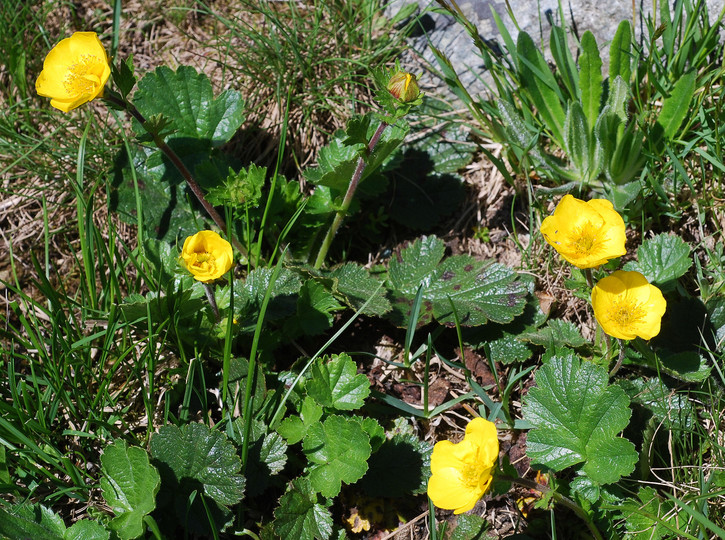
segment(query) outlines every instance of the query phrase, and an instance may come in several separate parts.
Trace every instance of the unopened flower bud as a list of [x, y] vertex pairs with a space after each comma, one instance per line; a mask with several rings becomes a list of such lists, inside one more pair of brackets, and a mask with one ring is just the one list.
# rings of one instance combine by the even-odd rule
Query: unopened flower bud
[[401, 71], [392, 76], [389, 81], [387, 87], [388, 91], [397, 99], [404, 103], [407, 103], [415, 100], [418, 96], [420, 92], [415, 75]]

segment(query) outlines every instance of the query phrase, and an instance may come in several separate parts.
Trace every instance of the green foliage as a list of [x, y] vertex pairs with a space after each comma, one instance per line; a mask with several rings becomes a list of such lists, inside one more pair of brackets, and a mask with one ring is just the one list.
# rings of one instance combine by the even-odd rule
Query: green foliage
[[311, 482], [308, 478], [299, 478], [291, 483], [287, 491], [280, 500], [280, 504], [274, 513], [275, 517], [274, 528], [276, 534], [283, 538], [298, 538], [302, 540], [327, 539], [331, 537], [333, 520], [328, 508], [318, 503], [318, 496], [312, 487]]
[[459, 516], [457, 520], [456, 526], [451, 535], [449, 540], [482, 540], [487, 537], [486, 534], [488, 527], [486, 520], [479, 516], [463, 514]]
[[650, 487], [641, 487], [637, 494], [637, 498], [626, 498], [619, 508], [626, 528], [626, 538], [640, 540], [657, 540], [671, 536], [677, 523], [677, 514], [673, 512], [675, 505], [670, 501], [664, 500]]
[[151, 454], [156, 462], [164, 466], [160, 468], [162, 475], [162, 482], [166, 484], [165, 488], [172, 493], [176, 490], [182, 491], [176, 495], [184, 497], [193, 489], [199, 490], [221, 505], [232, 505], [238, 503], [243, 496], [245, 480], [239, 473], [241, 464], [234, 447], [227, 439], [224, 434], [213, 430], [203, 424], [190, 423], [180, 428], [172, 425], [163, 426], [152, 438], [150, 444]]
[[652, 283], [657, 284], [662, 290], [670, 290], [674, 288], [676, 280], [685, 274], [692, 264], [692, 260], [690, 256], [690, 247], [678, 235], [661, 234], [645, 240], [637, 250], [637, 260], [628, 263], [624, 266], [624, 270], [635, 270], [641, 273]]
[[523, 408], [524, 418], [534, 426], [527, 437], [527, 454], [535, 464], [557, 471], [583, 463], [581, 471], [597, 484], [609, 484], [632, 472], [637, 456], [633, 443], [616, 435], [627, 426], [630, 417], [629, 400], [620, 387], [607, 385], [607, 371], [589, 362], [581, 361], [572, 354], [550, 357], [536, 375], [536, 386], [529, 391]]
[[313, 398], [321, 406], [338, 410], [354, 410], [360, 408], [370, 393], [370, 384], [366, 376], [362, 374], [357, 374], [357, 366], [347, 354], [341, 354], [328, 359], [319, 359], [312, 365], [311, 379], [308, 383], [306, 389], [309, 397]]
[[13, 507], [8, 510], [0, 509], [0, 534], [9, 539], [30, 538], [48, 540], [110, 540], [110, 533], [101, 524], [87, 520], [80, 520], [67, 529], [62, 518], [49, 509], [41, 505], [22, 504]]
[[422, 308], [418, 321], [419, 325], [426, 324], [434, 318], [441, 323], [452, 324], [456, 316], [461, 324], [471, 326], [484, 324], [490, 320], [501, 323], [509, 322], [524, 310], [526, 289], [511, 270], [501, 265], [481, 263], [468, 256], [459, 255], [443, 259], [445, 246], [437, 237], [422, 237], [402, 251], [399, 258], [395, 258], [390, 262], [388, 285], [393, 301], [393, 310], [390, 316], [394, 323], [403, 326], [407, 326], [418, 287], [422, 287]]
[[106, 447], [101, 458], [103, 476], [100, 481], [103, 496], [115, 515], [108, 525], [122, 540], [128, 540], [140, 537], [145, 529], [143, 517], [153, 511], [156, 505], [155, 498], [160, 486], [160, 477], [157, 469], [150, 464], [148, 455], [145, 450], [137, 447], [127, 447], [123, 440]]

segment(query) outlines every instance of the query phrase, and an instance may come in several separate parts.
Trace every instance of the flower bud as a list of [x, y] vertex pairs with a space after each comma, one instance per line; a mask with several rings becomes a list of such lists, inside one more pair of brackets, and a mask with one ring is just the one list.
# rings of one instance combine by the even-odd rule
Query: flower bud
[[415, 100], [418, 96], [420, 92], [415, 75], [401, 71], [391, 77], [387, 86], [388, 91], [397, 99], [404, 103], [407, 103]]

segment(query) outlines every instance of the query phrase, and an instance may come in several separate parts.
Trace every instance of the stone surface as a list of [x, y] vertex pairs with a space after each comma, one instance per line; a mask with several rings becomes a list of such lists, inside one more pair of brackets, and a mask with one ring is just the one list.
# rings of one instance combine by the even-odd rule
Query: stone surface
[[[481, 92], [484, 88], [479, 79], [483, 74], [483, 64], [465, 30], [446, 13], [433, 12], [429, 8], [438, 5], [432, 0], [392, 0], [388, 6], [389, 13], [395, 13], [406, 4], [418, 3], [422, 14], [421, 22], [425, 32], [411, 40], [411, 46], [415, 53], [404, 58], [404, 62], [411, 62], [414, 66], [417, 55], [437, 68], [437, 63], [428, 46], [428, 40], [447, 55], [458, 72], [461, 79], [473, 94]], [[643, 26], [643, 17], [651, 16], [653, 0], [637, 0], [634, 15], [631, 0], [561, 0], [567, 25], [576, 29], [580, 37], [587, 29], [593, 33], [601, 49], [603, 61], [607, 63], [607, 44], [612, 39], [621, 20], [636, 20], [635, 31], [638, 36]], [[535, 41], [548, 45], [552, 20], [558, 21], [558, 0], [509, 0], [509, 4], [521, 29], [533, 37]], [[475, 24], [482, 39], [501, 41], [491, 11], [495, 9], [515, 39], [518, 32], [516, 26], [506, 12], [506, 0], [459, 0], [458, 5], [469, 20]], [[711, 23], [715, 21], [725, 6], [725, 0], [707, 0]]]

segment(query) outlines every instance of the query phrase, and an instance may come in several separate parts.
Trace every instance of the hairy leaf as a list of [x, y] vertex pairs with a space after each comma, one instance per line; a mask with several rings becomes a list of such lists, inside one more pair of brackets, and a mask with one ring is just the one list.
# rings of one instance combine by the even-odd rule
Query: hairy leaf
[[122, 540], [129, 540], [141, 536], [145, 529], [143, 521], [145, 515], [154, 510], [156, 506], [155, 498], [160, 486], [160, 477], [156, 468], [150, 464], [147, 452], [139, 447], [127, 447], [125, 441], [117, 441], [105, 449], [101, 458], [102, 472], [104, 476], [99, 480], [104, 498], [116, 516], [110, 521], [109, 526]]
[[659, 115], [656, 123], [662, 128], [664, 136], [667, 140], [673, 139], [683, 121], [688, 113], [690, 103], [694, 94], [696, 82], [697, 73], [693, 71], [680, 77], [675, 84], [671, 92], [669, 97], [665, 98]]
[[332, 517], [329, 510], [317, 502], [317, 496], [308, 478], [302, 477], [294, 480], [289, 486], [287, 491], [280, 500], [279, 506], [274, 512], [274, 530], [278, 537], [303, 540], [314, 540], [318, 539], [327, 540], [332, 535]]
[[391, 310], [391, 304], [385, 296], [386, 289], [380, 286], [380, 281], [370, 275], [368, 270], [352, 262], [348, 262], [330, 271], [326, 275], [333, 280], [333, 291], [343, 296], [347, 304], [354, 309], [359, 309], [370, 297], [375, 296], [365, 309], [364, 314], [371, 315], [382, 315]]
[[370, 384], [367, 377], [363, 374], [357, 374], [357, 366], [347, 354], [343, 353], [332, 357], [319, 359], [312, 365], [311, 378], [307, 383], [307, 394], [324, 407], [340, 410], [354, 410], [363, 406], [365, 398], [370, 394]]
[[388, 286], [394, 302], [391, 317], [398, 326], [407, 326], [411, 311], [419, 287], [423, 286], [422, 307], [419, 319], [419, 325], [428, 323], [434, 318], [444, 324], [454, 324], [454, 308], [460, 324], [470, 326], [481, 325], [491, 320], [497, 322], [509, 322], [524, 309], [526, 288], [517, 278], [515, 273], [502, 265], [481, 262], [462, 255], [449, 257], [441, 261], [445, 250], [443, 242], [433, 236], [419, 239], [402, 251], [399, 258], [393, 258], [390, 264]]
[[327, 498], [338, 496], [342, 483], [351, 484], [362, 478], [368, 468], [367, 461], [371, 454], [371, 448], [368, 435], [356, 420], [334, 415], [329, 417], [322, 423], [311, 425], [303, 442], [303, 450], [310, 462], [309, 475], [313, 488]]
[[678, 236], [667, 234], [660, 234], [652, 238], [645, 240], [637, 250], [637, 261], [631, 261], [624, 266], [625, 270], [635, 270], [643, 274], [649, 281], [667, 290], [673, 288], [675, 280], [685, 274], [692, 264], [689, 245]]
[[587, 122], [588, 129], [592, 129], [595, 125], [598, 118], [601, 104], [601, 98], [603, 89], [602, 84], [602, 74], [601, 70], [602, 64], [597, 44], [593, 34], [588, 30], [582, 35], [581, 44], [582, 53], [580, 59], [580, 80], [582, 99], [582, 110]]
[[596, 483], [606, 484], [615, 482], [632, 471], [637, 460], [637, 455], [633, 443], [616, 435], [627, 426], [630, 417], [629, 400], [621, 388], [607, 385], [608, 377], [606, 370], [589, 362], [582, 362], [572, 354], [567, 356], [554, 356], [538, 371], [535, 378], [537, 386], [530, 390], [524, 405], [524, 418], [534, 426], [527, 438], [527, 454], [535, 464], [547, 467], [557, 471], [582, 463], [582, 471]]

